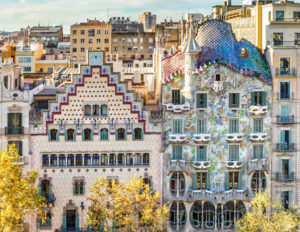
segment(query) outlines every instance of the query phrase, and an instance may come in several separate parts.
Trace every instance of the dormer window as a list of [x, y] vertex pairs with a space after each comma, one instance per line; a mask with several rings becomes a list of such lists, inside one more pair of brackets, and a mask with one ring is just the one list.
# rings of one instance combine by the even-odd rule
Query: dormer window
[[217, 81], [221, 81], [221, 75], [220, 74], [216, 74], [216, 76], [215, 80]]

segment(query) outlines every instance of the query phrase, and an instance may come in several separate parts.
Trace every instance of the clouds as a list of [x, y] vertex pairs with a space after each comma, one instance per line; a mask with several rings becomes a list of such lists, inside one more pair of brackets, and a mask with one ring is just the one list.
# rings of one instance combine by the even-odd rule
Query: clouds
[[[28, 25], [36, 25], [39, 23], [42, 25], [54, 25], [63, 24], [65, 33], [69, 32], [69, 26], [74, 23], [84, 21], [88, 18], [96, 18], [102, 20], [107, 20], [107, 8], [109, 8], [109, 17], [114, 16], [124, 16], [131, 17], [131, 19], [136, 20], [138, 15], [139, 14], [145, 11], [150, 11], [153, 13], [157, 14], [159, 21], [163, 21], [164, 18], [168, 18], [178, 19], [183, 13], [192, 12], [201, 12], [206, 14], [211, 12], [211, 7], [216, 4], [222, 4], [224, 0], [163, 0], [165, 1], [157, 0], [83, 0], [20, 0], [16, 1], [6, 0], [1, 0], [0, 15], [0, 29], [6, 28], [5, 29], [10, 31], [19, 29]], [[233, 0], [237, 2], [237, 1], [241, 2], [243, 0]]]

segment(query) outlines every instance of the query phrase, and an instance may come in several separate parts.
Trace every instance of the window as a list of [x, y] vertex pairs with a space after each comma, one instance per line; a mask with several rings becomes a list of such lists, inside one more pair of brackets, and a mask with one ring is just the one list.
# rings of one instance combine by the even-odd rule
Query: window
[[85, 52], [85, 48], [81, 48], [81, 52]]
[[170, 182], [170, 188], [171, 194], [176, 196], [178, 193], [181, 196], [183, 196], [185, 191], [185, 178], [182, 172], [174, 172], [171, 177]]
[[204, 228], [207, 229], [213, 229], [215, 226], [215, 206], [211, 203], [209, 202], [205, 202], [203, 208], [203, 214]]
[[74, 155], [72, 154], [68, 154], [68, 158], [67, 163], [68, 161], [68, 166], [74, 166]]
[[23, 141], [8, 141], [8, 145], [14, 145], [17, 150], [18, 155], [21, 156], [23, 155], [22, 142]]
[[223, 226], [224, 224], [224, 229], [230, 229], [234, 227], [234, 202], [232, 201], [230, 201], [226, 203], [223, 208], [224, 223]]
[[251, 93], [251, 105], [255, 105], [266, 106], [266, 92], [260, 91], [255, 91]]
[[172, 150], [172, 160], [182, 160], [182, 145], [173, 145]]
[[190, 212], [190, 219], [192, 226], [196, 229], [200, 229], [202, 226], [202, 202], [200, 201], [196, 201], [193, 205]]
[[40, 220], [40, 228], [44, 228], [51, 227], [52, 222], [51, 221], [51, 211], [48, 211], [46, 214], [46, 218], [44, 222], [43, 222], [41, 218]]
[[91, 166], [91, 155], [89, 154], [85, 154], [84, 157], [84, 166]]
[[91, 129], [87, 128], [83, 130], [82, 136], [82, 140], [85, 141], [89, 141], [93, 140], [93, 133]]
[[109, 31], [107, 30], [103, 31], [106, 33], [104, 34], [109, 34]]
[[108, 129], [104, 128], [102, 128], [100, 132], [100, 139], [103, 140], [107, 141], [108, 139]]
[[279, 46], [279, 45], [283, 45], [283, 33], [273, 33], [273, 41], [274, 45]]
[[93, 157], [93, 161], [92, 159], [93, 164], [91, 165], [95, 166], [99, 166], [100, 162], [99, 161], [99, 155], [98, 154], [94, 154]]
[[108, 116], [108, 109], [107, 105], [101, 105], [101, 116]]
[[83, 61], [85, 60], [85, 56], [81, 56], [80, 60]]
[[124, 154], [120, 153], [122, 154], [118, 154], [117, 159], [117, 163], [119, 166], [123, 166], [125, 163], [124, 158]]
[[94, 29], [90, 29], [89, 31], [88, 29], [88, 36], [93, 37], [91, 36], [95, 36], [95, 30]]
[[193, 173], [193, 190], [202, 190], [207, 189], [205, 190], [210, 190], [210, 176], [209, 172], [195, 172], [197, 173]]
[[172, 103], [175, 104], [180, 104], [180, 90], [172, 90]]
[[7, 123], [8, 127], [6, 129], [6, 134], [23, 134], [22, 119], [22, 113], [8, 113], [7, 115], [8, 119]]
[[93, 43], [93, 39], [89, 39], [89, 44], [92, 44]]
[[31, 61], [31, 57], [20, 57], [19, 59], [19, 63], [30, 63]]
[[180, 119], [173, 119], [173, 134], [182, 134], [182, 120]]
[[292, 173], [290, 172], [292, 171], [291, 168], [291, 160], [289, 159], [281, 159], [279, 163], [279, 168], [281, 176], [281, 179], [284, 180], [289, 180], [291, 176]]
[[196, 107], [199, 108], [207, 108], [207, 94], [205, 93], [197, 93], [196, 96]]
[[83, 30], [81, 30], [81, 35], [84, 35], [85, 33], [85, 31]]
[[73, 39], [73, 43], [76, 44], [77, 43], [77, 39]]
[[132, 51], [132, 46], [128, 46], [128, 51]]
[[74, 129], [68, 129], [66, 133], [65, 134], [65, 140], [68, 141], [75, 141], [76, 136], [75, 131]]
[[106, 154], [101, 154], [101, 166], [108, 166], [109, 162], [108, 164], [108, 155]]
[[243, 218], [246, 213], [246, 208], [243, 202], [239, 200], [237, 201], [236, 202], [236, 220], [238, 221]]
[[290, 99], [290, 82], [280, 82], [280, 99], [285, 100], [285, 99], [288, 100]]
[[77, 48], [73, 48], [72, 50], [73, 52], [77, 52]]
[[114, 154], [110, 154], [109, 157], [109, 165], [114, 166], [116, 165], [116, 155]]
[[239, 161], [239, 145], [229, 145], [229, 161]]
[[284, 21], [284, 11], [276, 11], [276, 21]]
[[266, 188], [266, 177], [263, 171], [255, 171], [251, 179], [251, 188], [254, 193], [261, 191], [264, 191]]
[[48, 73], [53, 73], [53, 68], [48, 68]]
[[205, 134], [207, 130], [206, 125], [206, 119], [198, 119], [197, 122], [197, 134]]
[[295, 45], [300, 45], [300, 33], [295, 33], [294, 38], [295, 36]]
[[66, 166], [66, 158], [64, 154], [60, 154], [59, 157], [59, 166]]
[[73, 186], [73, 194], [76, 195], [83, 195], [85, 192], [84, 184], [84, 180], [75, 180], [75, 182]]
[[282, 191], [281, 194], [281, 198], [283, 207], [286, 209], [288, 209], [291, 203], [291, 191]]
[[81, 39], [81, 44], [84, 44], [85, 43], [85, 39]]
[[101, 43], [101, 39], [97, 39], [96, 41], [98, 45], [99, 44]]
[[221, 81], [221, 75], [220, 74], [216, 74], [215, 81]]
[[24, 71], [26, 72], [30, 72], [31, 71], [31, 67], [29, 65], [28, 67], [24, 67]]
[[59, 133], [57, 129], [51, 129], [49, 132], [49, 141], [58, 141], [59, 139]]
[[77, 154], [76, 157], [76, 158], [75, 162], [76, 166], [82, 166], [83, 165], [82, 160], [82, 155], [81, 154]]
[[[73, 56], [73, 61], [77, 61], [77, 56]], [[78, 65], [74, 65], [74, 68], [77, 68], [78, 67]], [[77, 67], [76, 66], [77, 66]]]
[[133, 140], [143, 140], [143, 129], [141, 128], [135, 128], [133, 132]]
[[109, 39], [104, 39], [104, 43], [109, 43]]
[[238, 93], [229, 93], [229, 108], [239, 108], [240, 106], [239, 100], [240, 96], [240, 94]]
[[100, 108], [99, 105], [93, 105], [92, 110], [93, 117], [94, 116], [99, 116], [100, 114], [99, 110], [100, 112]]
[[114, 51], [118, 51], [118, 46], [114, 46]]
[[234, 189], [238, 190], [242, 189], [242, 175], [241, 171], [232, 171], [230, 172], [226, 172], [225, 175], [225, 191]]
[[207, 161], [207, 147], [205, 146], [197, 146], [197, 155], [196, 159], [197, 157], [196, 161]]
[[253, 125], [254, 131], [252, 132], [257, 133], [263, 133], [263, 118], [254, 118], [253, 121]]
[[85, 105], [84, 108], [84, 116], [91, 116], [91, 106], [89, 105]]
[[48, 167], [50, 163], [49, 162], [49, 156], [47, 155], [43, 155], [42, 158], [42, 166], [44, 167]]
[[286, 150], [290, 150], [292, 148], [291, 143], [291, 131], [289, 130], [281, 130], [280, 133], [280, 150], [284, 151]]
[[284, 57], [282, 58], [281, 56], [280, 61], [280, 74], [282, 75], [286, 75], [290, 74], [290, 58], [288, 57]]
[[57, 166], [57, 156], [54, 154], [52, 154], [50, 158], [50, 166], [55, 167], [53, 166]]
[[97, 30], [97, 34], [101, 34], [101, 30]]
[[4, 76], [4, 86], [7, 90], [8, 89], [8, 85], [9, 81], [8, 76]]
[[253, 159], [262, 159], [263, 157], [263, 145], [259, 144], [260, 145], [253, 145]]
[[126, 129], [122, 128], [118, 128], [116, 131], [116, 140], [126, 140]]
[[143, 165], [149, 165], [150, 164], [150, 160], [149, 153], [144, 153], [143, 156], [143, 160], [142, 161]]
[[72, 33], [74, 35], [78, 34], [77, 33], [77, 30], [73, 30]]
[[186, 222], [186, 211], [184, 203], [181, 201], [177, 202], [173, 202], [170, 209], [170, 216], [169, 221], [172, 228], [176, 230], [177, 228], [181, 229], [185, 226]]
[[126, 165], [132, 166], [133, 164], [133, 160], [134, 158], [132, 154], [127, 154], [126, 157]]
[[239, 133], [239, 119], [229, 119], [229, 132], [230, 134]]

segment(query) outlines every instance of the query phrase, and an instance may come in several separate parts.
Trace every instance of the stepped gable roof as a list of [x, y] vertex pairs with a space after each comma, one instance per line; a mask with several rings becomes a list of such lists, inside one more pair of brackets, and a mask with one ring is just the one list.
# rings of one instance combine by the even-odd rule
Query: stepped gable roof
[[260, 77], [264, 81], [270, 84], [272, 80], [269, 67], [259, 50], [252, 44], [245, 40], [238, 42], [237, 41], [232, 31], [230, 24], [215, 20], [207, 21], [200, 25], [199, 24], [196, 40], [201, 48], [201, 52], [198, 54], [197, 58], [196, 69], [206, 65], [214, 62], [223, 64], [236, 71], [242, 74]]

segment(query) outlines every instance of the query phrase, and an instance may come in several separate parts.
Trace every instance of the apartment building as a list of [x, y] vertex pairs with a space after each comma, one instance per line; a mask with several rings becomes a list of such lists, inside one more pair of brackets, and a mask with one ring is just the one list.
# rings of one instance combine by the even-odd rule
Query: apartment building
[[36, 66], [35, 69], [37, 73], [57, 73], [60, 69], [65, 68], [69, 68], [70, 66], [70, 56], [69, 54], [59, 53], [55, 54], [51, 53], [52, 54], [43, 54], [41, 58], [41, 59], [36, 60], [35, 65]]
[[62, 25], [56, 26], [45, 26], [37, 25], [39, 26], [34, 26], [26, 28], [27, 32], [28, 38], [29, 43], [42, 43], [47, 47], [56, 47], [58, 43], [63, 41], [63, 27]]
[[238, 42], [231, 30], [230, 24], [210, 20], [197, 25], [197, 33], [194, 37], [193, 23], [188, 21], [187, 28], [188, 32], [181, 50], [162, 61], [162, 95], [161, 102], [164, 106], [163, 115], [164, 120], [162, 133], [164, 145], [163, 170], [163, 202], [169, 206], [170, 214], [168, 230], [173, 231], [235, 231], [236, 222], [243, 216], [256, 192], [263, 190], [270, 192], [271, 188], [270, 164], [272, 151], [271, 137], [272, 123], [272, 79], [268, 65], [257, 48], [245, 41]]
[[32, 157], [31, 168], [36, 168], [40, 174], [38, 181], [38, 185], [40, 189], [40, 194], [46, 197], [48, 204], [46, 209], [47, 219], [44, 223], [37, 218], [32, 218], [30, 231], [81, 231], [86, 230], [87, 214], [90, 204], [88, 200], [89, 190], [98, 177], [105, 177], [126, 183], [133, 175], [144, 178], [145, 182], [151, 185], [155, 191], [162, 191], [161, 177], [162, 159], [160, 151], [161, 137], [161, 130], [159, 124], [152, 123], [154, 117], [151, 113], [137, 97], [134, 91], [128, 91], [126, 82], [120, 81], [119, 74], [112, 72], [111, 64], [104, 63], [104, 51], [88, 51], [88, 65], [81, 65], [80, 74], [76, 75], [71, 83], [65, 83], [65, 93], [57, 94], [55, 102], [50, 103], [49, 111], [44, 113], [39, 124], [31, 130]]
[[72, 25], [70, 29], [70, 39], [71, 47], [70, 45], [71, 63], [72, 68], [78, 68], [79, 65], [86, 64], [88, 51], [95, 50], [101, 51], [105, 51], [105, 53], [111, 53], [111, 25], [97, 20], [92, 20], [88, 19], [87, 22], [84, 22], [77, 24]]
[[143, 24], [144, 30], [145, 31], [151, 32], [152, 30], [152, 26], [155, 26], [156, 24], [156, 15], [154, 15], [150, 12], [145, 12], [141, 14], [138, 17], [138, 22], [142, 24]]

